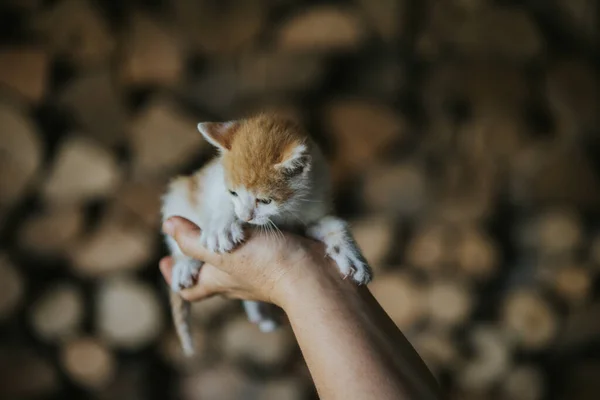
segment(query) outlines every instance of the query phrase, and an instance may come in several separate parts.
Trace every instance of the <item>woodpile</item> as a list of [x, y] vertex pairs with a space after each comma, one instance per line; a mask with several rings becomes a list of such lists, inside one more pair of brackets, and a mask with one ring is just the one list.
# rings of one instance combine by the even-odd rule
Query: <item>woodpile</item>
[[600, 234], [598, 212], [600, 202], [599, 145], [600, 72], [597, 58], [599, 8], [597, 0], [529, 2], [474, 0], [357, 0], [348, 2], [192, 0], [126, 2], [123, 6], [95, 0], [6, 0], [0, 6], [0, 257], [0, 398], [69, 398], [73, 393], [98, 400], [147, 398], [305, 400], [317, 398], [309, 374], [289, 327], [265, 335], [247, 321], [239, 302], [216, 296], [191, 306], [191, 321], [197, 355], [184, 358], [169, 317], [168, 289], [156, 265], [166, 251], [160, 231], [161, 196], [170, 177], [202, 167], [215, 152], [196, 129], [197, 122], [234, 120], [259, 111], [274, 110], [304, 123], [331, 161], [336, 212], [348, 220], [356, 240], [376, 273], [370, 291], [423, 357], [451, 399], [541, 400], [551, 394], [558, 399], [597, 399], [599, 362], [595, 350], [600, 332]]

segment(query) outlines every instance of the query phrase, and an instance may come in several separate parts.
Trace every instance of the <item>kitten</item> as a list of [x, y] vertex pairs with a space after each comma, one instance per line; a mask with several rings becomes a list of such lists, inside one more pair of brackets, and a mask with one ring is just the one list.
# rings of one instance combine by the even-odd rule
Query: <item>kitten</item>
[[[249, 119], [224, 123], [199, 123], [198, 128], [207, 141], [220, 150], [220, 156], [189, 177], [178, 177], [172, 181], [163, 199], [163, 221], [172, 216], [181, 216], [190, 220], [201, 228], [200, 244], [211, 251], [227, 253], [244, 240], [243, 223], [285, 230], [296, 230], [325, 244], [326, 254], [334, 260], [343, 276], [350, 277], [359, 284], [367, 284], [371, 279], [371, 272], [344, 221], [331, 215], [332, 203], [328, 170], [324, 157], [317, 146], [301, 128], [293, 122], [274, 115], [262, 114]], [[166, 240], [175, 261], [172, 276], [172, 307], [176, 328], [186, 355], [193, 352], [187, 317], [189, 305], [176, 294], [181, 289], [193, 286], [202, 263], [184, 255], [173, 239], [167, 236]], [[277, 321], [270, 316], [265, 304], [244, 300], [244, 306], [250, 321], [257, 323], [262, 331], [271, 331], [277, 327]]]

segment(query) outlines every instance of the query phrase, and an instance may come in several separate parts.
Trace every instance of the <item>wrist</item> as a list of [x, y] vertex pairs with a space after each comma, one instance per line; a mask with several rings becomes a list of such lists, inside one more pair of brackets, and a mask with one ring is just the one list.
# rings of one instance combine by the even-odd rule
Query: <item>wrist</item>
[[321, 308], [338, 307], [343, 303], [354, 297], [359, 296], [359, 289], [351, 279], [343, 279], [332, 260], [324, 257], [319, 257], [315, 260], [304, 264], [293, 273], [289, 274], [275, 290], [274, 302], [280, 307], [291, 317], [296, 314], [301, 314], [314, 307]]

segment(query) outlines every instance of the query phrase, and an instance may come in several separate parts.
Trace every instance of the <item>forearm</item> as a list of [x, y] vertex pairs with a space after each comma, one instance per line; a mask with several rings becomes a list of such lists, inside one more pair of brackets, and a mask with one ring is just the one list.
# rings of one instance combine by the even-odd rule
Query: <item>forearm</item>
[[287, 314], [320, 396], [323, 400], [340, 399], [439, 399], [437, 383], [416, 352], [374, 299], [366, 287], [358, 288], [349, 281], [342, 281], [336, 273], [323, 272], [298, 281], [287, 290], [283, 306]]

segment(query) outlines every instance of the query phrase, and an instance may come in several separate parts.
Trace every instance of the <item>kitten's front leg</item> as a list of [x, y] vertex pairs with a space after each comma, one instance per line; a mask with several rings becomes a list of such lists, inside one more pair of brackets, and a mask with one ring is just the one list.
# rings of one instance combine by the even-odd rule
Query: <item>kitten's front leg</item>
[[222, 253], [231, 251], [235, 246], [244, 240], [244, 234], [241, 222], [235, 218], [229, 218], [215, 221], [202, 227], [200, 239], [200, 244], [207, 249], [213, 252]]
[[345, 277], [349, 276], [359, 284], [366, 284], [370, 282], [372, 278], [372, 272], [356, 243], [345, 222], [337, 217], [330, 216], [326, 216], [307, 228], [307, 235], [324, 243], [326, 247], [326, 254], [336, 262], [339, 270]]

